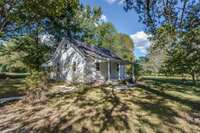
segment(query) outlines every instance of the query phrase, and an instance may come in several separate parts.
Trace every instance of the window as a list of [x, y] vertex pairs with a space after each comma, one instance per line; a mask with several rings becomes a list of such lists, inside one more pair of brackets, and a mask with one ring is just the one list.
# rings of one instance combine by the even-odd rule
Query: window
[[120, 64], [117, 64], [117, 72], [119, 72], [119, 70]]
[[76, 62], [74, 62], [73, 65], [73, 70], [75, 73], [76, 69]]
[[96, 63], [96, 70], [99, 71], [100, 69], [100, 64], [98, 63]]

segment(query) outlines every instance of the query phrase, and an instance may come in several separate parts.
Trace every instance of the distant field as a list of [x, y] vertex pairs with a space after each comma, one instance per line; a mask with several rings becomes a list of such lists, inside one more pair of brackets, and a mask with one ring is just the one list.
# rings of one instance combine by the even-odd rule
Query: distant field
[[115, 86], [93, 87], [89, 86], [85, 88], [79, 89], [79, 91], [67, 94], [51, 96], [47, 100], [37, 104], [17, 103], [2, 107], [0, 107], [0, 131], [5, 133], [8, 132], [37, 132], [41, 133], [46, 132], [58, 132], [87, 133], [113, 133], [117, 132], [128, 133], [200, 133], [200, 87], [189, 84], [182, 84], [180, 80], [168, 80], [153, 78], [146, 78], [136, 86], [129, 90], [119, 91], [111, 90]]
[[[156, 76], [142, 76], [145, 78], [151, 78], [164, 79], [180, 79], [180, 80], [184, 77], [180, 76], [169, 76], [160, 75]], [[185, 76], [184, 78], [188, 80], [192, 80], [190, 76]]]
[[[143, 78], [141, 79], [148, 80], [152, 80], [162, 83], [172, 83], [178, 85], [183, 85], [181, 84], [188, 85], [193, 85], [193, 81], [192, 81], [191, 77], [185, 77], [183, 78], [179, 76], [180, 77], [176, 77], [170, 76], [172, 77], [168, 76], [170, 77], [164, 76], [143, 76]], [[197, 80], [197, 86], [200, 86], [200, 80]]]

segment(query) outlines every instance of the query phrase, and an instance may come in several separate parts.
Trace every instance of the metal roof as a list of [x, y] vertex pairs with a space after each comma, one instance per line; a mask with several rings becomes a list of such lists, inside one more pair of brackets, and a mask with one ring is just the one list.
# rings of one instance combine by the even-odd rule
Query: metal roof
[[95, 45], [86, 44], [86, 43], [78, 41], [79, 40], [71, 40], [72, 45], [73, 45], [77, 48], [86, 56], [100, 57], [104, 59], [114, 60], [119, 61], [123, 61], [120, 57], [110, 50], [105, 48], [100, 47]]
[[[113, 52], [111, 50], [94, 45], [87, 44], [83, 42], [74, 39], [70, 39], [64, 38], [60, 43], [57, 48], [52, 57], [47, 63], [47, 64], [45, 65], [50, 66], [54, 64], [51, 62], [55, 62], [55, 61], [60, 55], [62, 49], [66, 47], [68, 44], [75, 48], [78, 52], [82, 53], [80, 54], [86, 57], [92, 57], [97, 58], [101, 60], [107, 60], [114, 61], [126, 64], [130, 64], [131, 62], [121, 59], [120, 57]], [[45, 66], [44, 64], [41, 66]]]

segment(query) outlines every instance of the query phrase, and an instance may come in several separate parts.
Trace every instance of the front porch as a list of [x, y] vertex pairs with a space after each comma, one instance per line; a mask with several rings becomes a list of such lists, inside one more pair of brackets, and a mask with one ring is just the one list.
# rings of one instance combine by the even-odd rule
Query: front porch
[[95, 62], [97, 75], [102, 75], [99, 77], [103, 77], [104, 80], [109, 82], [110, 81], [114, 81], [125, 80], [129, 78], [127, 75], [126, 65], [130, 64], [130, 63], [119, 61], [113, 61], [97, 62], [97, 61]]

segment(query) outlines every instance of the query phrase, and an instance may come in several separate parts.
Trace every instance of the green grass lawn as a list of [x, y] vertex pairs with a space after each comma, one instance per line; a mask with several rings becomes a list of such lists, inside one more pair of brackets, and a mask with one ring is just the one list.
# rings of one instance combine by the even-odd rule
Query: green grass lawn
[[195, 87], [189, 84], [182, 84], [181, 82], [177, 82], [173, 80], [168, 81], [168, 80], [149, 78], [147, 78], [140, 82], [138, 86], [131, 89], [130, 90], [118, 91], [111, 89], [115, 86], [93, 87], [88, 87], [80, 89], [79, 91], [63, 95], [57, 95], [49, 97], [47, 101], [44, 102], [31, 104], [20, 102], [2, 107], [0, 107], [0, 131], [5, 132], [31, 132], [29, 131], [45, 133], [46, 132], [64, 132], [77, 133], [81, 132], [86, 133], [99, 133], [103, 132], [112, 133], [120, 132], [141, 133], [200, 133], [200, 87]]

